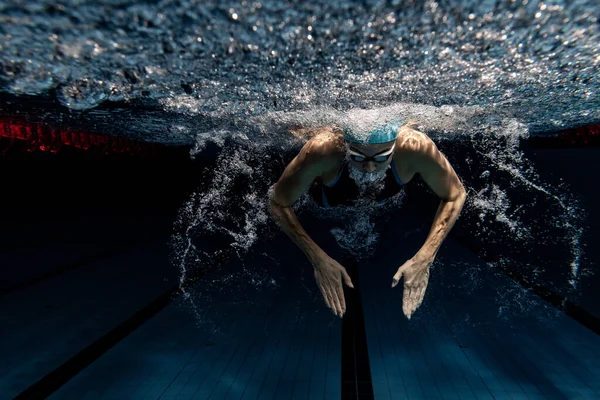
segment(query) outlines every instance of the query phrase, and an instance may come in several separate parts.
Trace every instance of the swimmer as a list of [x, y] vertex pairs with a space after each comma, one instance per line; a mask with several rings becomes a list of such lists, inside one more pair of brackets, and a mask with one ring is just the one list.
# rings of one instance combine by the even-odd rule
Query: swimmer
[[343, 317], [346, 310], [342, 281], [352, 289], [353, 284], [345, 268], [325, 253], [309, 236], [299, 222], [291, 206], [304, 193], [309, 189], [312, 198], [325, 208], [343, 204], [349, 204], [378, 184], [380, 190], [376, 191], [376, 200], [381, 202], [399, 192], [418, 173], [441, 200], [430, 231], [424, 244], [414, 256], [399, 267], [392, 280], [393, 289], [403, 276], [403, 296], [402, 309], [408, 320], [422, 303], [429, 278], [429, 270], [443, 241], [459, 216], [466, 198], [466, 191], [451, 165], [428, 136], [399, 121], [376, 123], [364, 129], [346, 127], [342, 130], [335, 127], [325, 127], [314, 130], [312, 136], [286, 168], [271, 192], [270, 211], [277, 223], [305, 254], [314, 268], [315, 279], [326, 304], [336, 316]]

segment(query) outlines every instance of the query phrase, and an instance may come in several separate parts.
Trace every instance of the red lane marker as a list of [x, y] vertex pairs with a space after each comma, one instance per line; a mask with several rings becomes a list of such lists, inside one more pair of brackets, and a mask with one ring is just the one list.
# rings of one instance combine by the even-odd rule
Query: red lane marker
[[585, 147], [600, 146], [600, 125], [589, 125], [561, 131], [555, 133], [539, 134], [533, 135], [529, 141], [534, 145], [556, 148], [569, 147]]
[[24, 144], [27, 152], [33, 152], [37, 151], [55, 153], [59, 152], [63, 147], [70, 147], [85, 151], [92, 151], [106, 155], [114, 153], [137, 155], [153, 155], [165, 146], [153, 143], [144, 142], [108, 135], [78, 131], [64, 130], [48, 126], [20, 121], [0, 120], [0, 139], [5, 138], [10, 140], [0, 140], [0, 153], [5, 153], [17, 142]]

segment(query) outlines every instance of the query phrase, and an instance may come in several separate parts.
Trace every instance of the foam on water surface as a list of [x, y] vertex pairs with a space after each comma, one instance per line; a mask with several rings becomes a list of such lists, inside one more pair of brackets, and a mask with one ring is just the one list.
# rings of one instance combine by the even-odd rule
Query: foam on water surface
[[[7, 0], [0, 5], [3, 38], [0, 51], [0, 89], [9, 93], [56, 96], [61, 103], [72, 110], [92, 109], [105, 102], [138, 100], [161, 107], [166, 111], [207, 120], [233, 120], [275, 111], [308, 110], [323, 106], [345, 111], [352, 108], [375, 109], [398, 103], [454, 107], [481, 107], [488, 113], [517, 119], [535, 133], [600, 122], [599, 91], [600, 35], [596, 0], [558, 1], [517, 0], [513, 2], [483, 1], [347, 1], [343, 2], [215, 1], [168, 0], [155, 2], [127, 2], [108, 0], [90, 3], [69, 0], [59, 3], [49, 0], [34, 3]], [[147, 140], [191, 142], [194, 135], [153, 137], [146, 130]], [[145, 132], [131, 120], [129, 130]], [[165, 129], [181, 122], [164, 120]]]

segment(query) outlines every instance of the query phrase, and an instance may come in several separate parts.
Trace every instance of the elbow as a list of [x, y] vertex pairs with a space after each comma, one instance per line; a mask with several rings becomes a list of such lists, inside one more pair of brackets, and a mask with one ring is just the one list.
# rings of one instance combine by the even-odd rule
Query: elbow
[[450, 195], [446, 198], [443, 199], [447, 202], [449, 202], [458, 205], [459, 211], [463, 206], [466, 200], [467, 194], [465, 188], [464, 188], [461, 183], [459, 186], [455, 186]]
[[276, 219], [282, 214], [282, 209], [286, 207], [281, 204], [275, 198], [275, 194], [272, 190], [269, 194], [268, 202], [269, 206], [269, 211], [272, 216]]
[[269, 211], [271, 214], [271, 215], [275, 216], [280, 206], [279, 205], [274, 199], [274, 197], [273, 193], [270, 193], [269, 196], [268, 201]]
[[459, 197], [462, 203], [466, 202], [467, 194], [466, 190], [462, 184], [461, 183]]
[[457, 203], [461, 205], [462, 206], [466, 200], [467, 194], [465, 189], [463, 185], [459, 184], [452, 189], [448, 197], [441, 198], [447, 202]]
[[458, 198], [457, 198], [459, 205], [459, 212], [461, 212], [466, 201], [467, 195], [467, 193], [464, 187], [461, 183], [459, 190]]
[[278, 215], [279, 207], [281, 206], [274, 201], [272, 197], [270, 197], [269, 200], [269, 211], [272, 216], [275, 217]]

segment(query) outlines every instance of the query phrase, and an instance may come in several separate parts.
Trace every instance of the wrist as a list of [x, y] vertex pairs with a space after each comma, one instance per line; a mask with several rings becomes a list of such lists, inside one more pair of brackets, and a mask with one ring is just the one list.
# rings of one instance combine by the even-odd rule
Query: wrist
[[305, 253], [311, 263], [314, 267], [316, 267], [325, 254], [324, 251], [318, 248], [311, 248], [313, 249], [308, 249]]
[[431, 262], [433, 261], [435, 257], [435, 253], [431, 251], [426, 251], [420, 250], [414, 257], [415, 261], [425, 262]]

